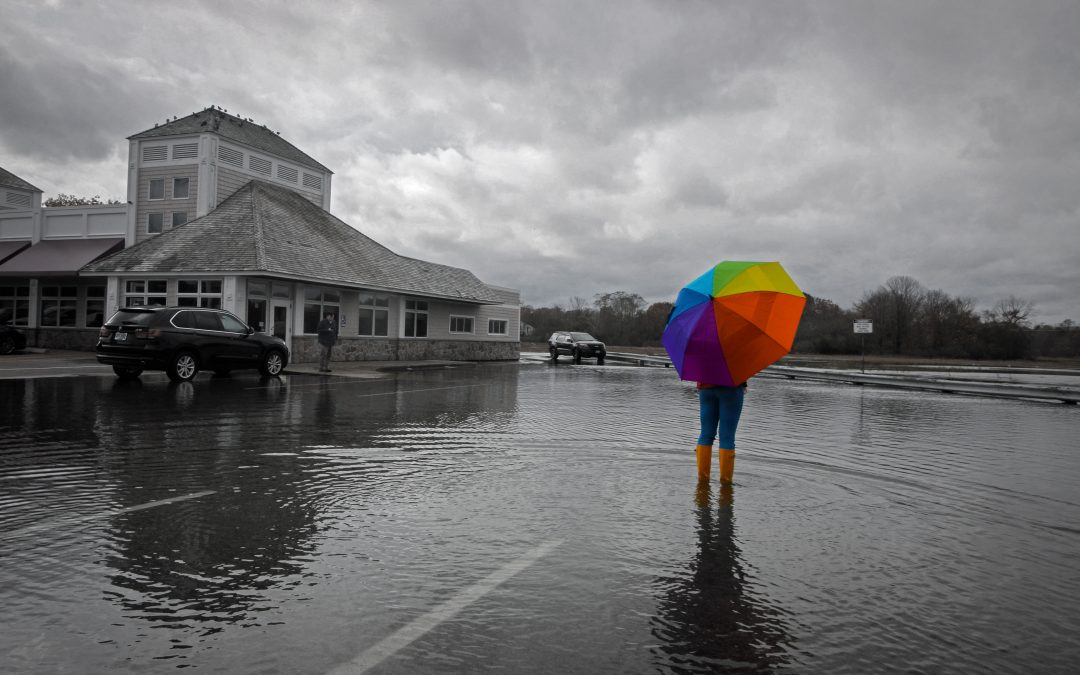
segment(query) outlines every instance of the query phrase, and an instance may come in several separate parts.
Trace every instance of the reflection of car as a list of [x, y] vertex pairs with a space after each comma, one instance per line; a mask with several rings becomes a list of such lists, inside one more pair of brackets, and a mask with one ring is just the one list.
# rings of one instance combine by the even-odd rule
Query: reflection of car
[[9, 323], [0, 326], [0, 354], [7, 354], [26, 348], [26, 339], [24, 334]]
[[115, 373], [122, 378], [138, 377], [144, 370], [164, 370], [172, 381], [185, 381], [193, 379], [200, 369], [209, 369], [220, 375], [228, 374], [233, 369], [257, 369], [265, 376], [277, 376], [288, 363], [289, 351], [284, 342], [278, 338], [256, 333], [237, 317], [223, 310], [187, 307], [127, 307], [116, 312], [100, 329], [96, 350], [99, 363], [112, 365]]
[[581, 358], [596, 358], [598, 364], [603, 364], [606, 356], [606, 345], [587, 333], [581, 332], [560, 331], [552, 334], [549, 339], [549, 352], [553, 361], [558, 359], [559, 354], [570, 355], [575, 363], [580, 363]]

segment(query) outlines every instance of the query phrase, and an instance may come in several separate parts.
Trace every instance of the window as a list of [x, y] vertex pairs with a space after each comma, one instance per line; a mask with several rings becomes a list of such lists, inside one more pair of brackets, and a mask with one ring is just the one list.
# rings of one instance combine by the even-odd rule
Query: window
[[488, 335], [508, 335], [508, 320], [489, 319], [488, 326]]
[[230, 314], [220, 314], [219, 316], [223, 330], [229, 332], [246, 334], [248, 326]]
[[40, 325], [44, 327], [76, 327], [78, 286], [41, 286]]
[[189, 178], [173, 178], [173, 199], [187, 199], [189, 196]]
[[474, 318], [470, 316], [461, 316], [451, 315], [449, 329], [450, 333], [473, 333]]
[[89, 286], [86, 290], [86, 300], [85, 327], [98, 327], [103, 326], [105, 305], [105, 299], [106, 290], [105, 286]]
[[263, 281], [249, 281], [247, 283], [247, 310], [246, 319], [249, 325], [261, 332], [266, 331], [266, 318], [268, 287], [267, 283]]
[[0, 286], [0, 324], [10, 321], [17, 325], [23, 326], [27, 325], [29, 316], [29, 286]]
[[179, 279], [177, 283], [177, 306], [221, 308], [222, 284], [221, 279]]
[[358, 315], [358, 334], [362, 336], [381, 337], [388, 337], [389, 297], [363, 294], [360, 297]]
[[149, 306], [154, 305], [163, 306], [167, 305], [167, 280], [157, 279], [159, 280], [127, 280], [125, 286], [125, 306]]
[[304, 334], [316, 334], [319, 321], [328, 313], [332, 313], [336, 321], [340, 314], [340, 293], [336, 290], [317, 287], [306, 287], [304, 293]]
[[173, 212], [171, 215], [171, 223], [172, 227], [176, 227], [183, 224], [187, 221], [187, 212]]
[[161, 200], [165, 198], [165, 179], [161, 178], [162, 179], [150, 179], [148, 190], [150, 200]]
[[407, 300], [405, 304], [404, 327], [404, 333], [405, 337], [413, 337], [420, 338], [427, 337], [428, 305], [427, 301]]
[[158, 212], [148, 214], [147, 229], [147, 234], [160, 234], [163, 229], [163, 213]]

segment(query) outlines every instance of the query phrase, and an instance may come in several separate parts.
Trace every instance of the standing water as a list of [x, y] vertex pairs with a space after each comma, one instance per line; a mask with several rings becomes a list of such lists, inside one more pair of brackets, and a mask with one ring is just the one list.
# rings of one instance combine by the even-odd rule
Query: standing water
[[734, 487], [696, 490], [693, 450], [698, 428], [695, 390], [668, 370], [515, 364], [404, 374], [383, 380], [237, 376], [175, 385], [154, 374], [134, 383], [103, 378], [0, 380], [0, 673], [147, 673], [189, 668], [218, 673], [382, 673], [925, 672], [1066, 673], [1080, 660], [1080, 493], [1076, 407], [760, 378], [751, 382], [739, 435]]

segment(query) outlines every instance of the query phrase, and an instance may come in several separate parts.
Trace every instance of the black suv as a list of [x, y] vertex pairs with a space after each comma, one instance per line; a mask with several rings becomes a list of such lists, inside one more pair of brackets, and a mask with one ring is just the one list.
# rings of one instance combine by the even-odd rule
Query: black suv
[[25, 349], [26, 345], [26, 339], [24, 333], [14, 327], [10, 321], [0, 326], [0, 354], [9, 354], [17, 350]]
[[596, 358], [598, 364], [603, 364], [606, 356], [606, 349], [605, 344], [587, 333], [579, 332], [560, 331], [552, 334], [549, 339], [549, 350], [552, 361], [556, 361], [560, 353], [572, 356], [574, 363], [580, 363], [581, 358]]
[[187, 307], [129, 307], [118, 310], [101, 328], [96, 348], [97, 358], [100, 363], [111, 365], [120, 378], [136, 378], [145, 370], [164, 370], [170, 379], [177, 382], [192, 380], [200, 369], [209, 369], [220, 375], [226, 375], [233, 369], [258, 369], [263, 376], [277, 376], [288, 364], [289, 350], [280, 338], [257, 333], [237, 317], [223, 310]]

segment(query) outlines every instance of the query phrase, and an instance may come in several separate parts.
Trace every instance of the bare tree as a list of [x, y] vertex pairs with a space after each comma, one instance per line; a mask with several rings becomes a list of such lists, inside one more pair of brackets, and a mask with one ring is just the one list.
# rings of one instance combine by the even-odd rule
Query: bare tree
[[992, 309], [992, 315], [996, 321], [1015, 327], [1027, 327], [1028, 319], [1034, 309], [1033, 301], [1025, 300], [1011, 295], [1006, 298], [999, 300]]

